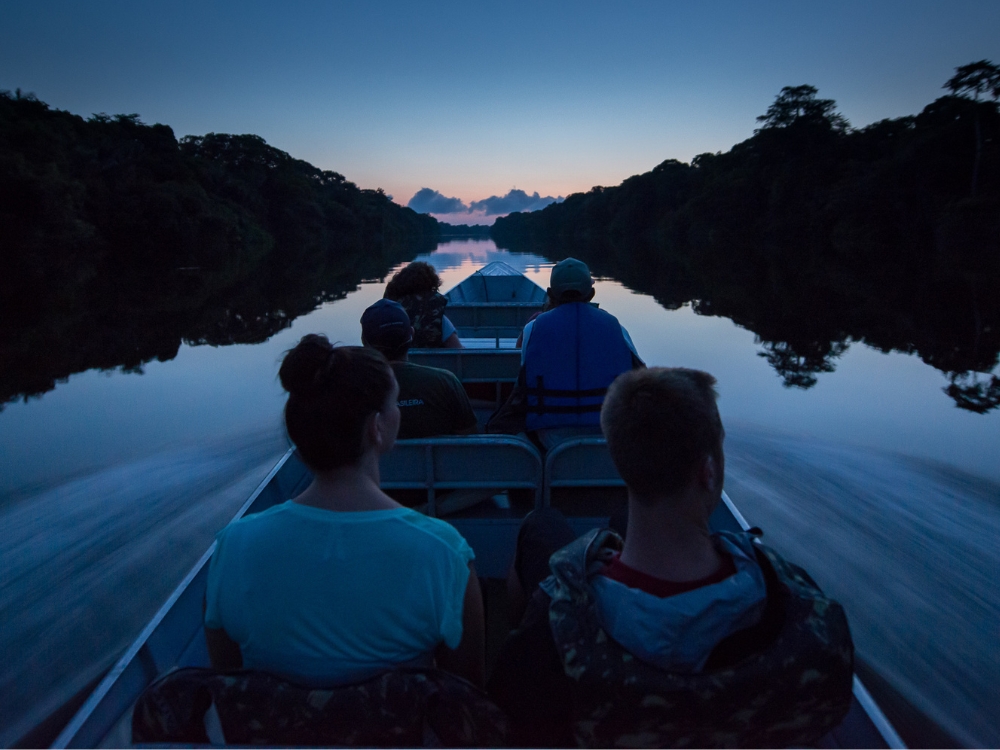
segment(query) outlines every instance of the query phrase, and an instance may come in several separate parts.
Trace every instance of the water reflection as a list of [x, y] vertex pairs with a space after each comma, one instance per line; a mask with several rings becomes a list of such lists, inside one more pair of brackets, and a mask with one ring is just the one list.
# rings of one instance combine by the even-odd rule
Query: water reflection
[[785, 386], [806, 389], [815, 386], [818, 380], [816, 374], [822, 372], [831, 372], [835, 370], [834, 360], [844, 354], [849, 347], [847, 341], [827, 341], [805, 342], [794, 346], [791, 342], [779, 341], [763, 341], [759, 336], [754, 340], [764, 348], [758, 355], [766, 360], [782, 378]]
[[835, 372], [838, 361], [855, 341], [885, 352], [913, 353], [944, 374], [950, 384], [941, 388], [958, 407], [981, 415], [1000, 406], [1000, 381], [994, 373], [1000, 359], [1000, 274], [971, 275], [961, 260], [936, 258], [932, 271], [920, 263], [902, 265], [889, 253], [875, 253], [852, 264], [830, 262], [829, 267], [815, 268], [815, 260], [790, 248], [742, 248], [721, 258], [708, 253], [667, 255], [658, 248], [637, 243], [590, 242], [551, 248], [513, 236], [503, 243], [512, 250], [533, 250], [561, 257], [569, 253], [586, 261], [596, 273], [621, 281], [631, 289], [651, 296], [668, 311], [690, 303], [697, 314], [724, 317], [756, 334], [761, 355], [782, 378], [786, 387], [808, 389], [818, 385], [817, 374]]
[[[1000, 729], [989, 708], [997, 702], [995, 633], [988, 631], [1000, 611], [994, 580], [1000, 573], [994, 541], [999, 528], [1000, 414], [956, 409], [940, 393], [940, 373], [914, 356], [915, 344], [885, 353], [851, 337], [849, 320], [836, 326], [797, 304], [782, 308], [751, 279], [742, 293], [734, 284], [711, 297], [679, 273], [656, 276], [657, 298], [633, 291], [646, 283], [641, 276], [597, 282], [597, 301], [625, 324], [647, 363], [703, 368], [718, 376], [728, 436], [727, 487], [746, 515], [847, 605], [859, 651], [944, 727], [973, 744], [996, 744]], [[67, 345], [88, 355], [58, 360], [61, 374], [95, 361], [115, 363], [108, 352], [128, 351], [128, 335], [161, 336], [139, 328], [161, 324], [165, 361], [139, 361], [146, 374], [83, 372], [39, 399], [9, 405], [0, 415], [0, 527], [11, 530], [0, 549], [11, 574], [0, 582], [3, 651], [17, 655], [0, 672], [11, 698], [0, 711], [0, 744], [13, 739], [110, 662], [143, 624], [285, 447], [279, 420], [284, 399], [275, 377], [281, 353], [307, 332], [321, 332], [345, 344], [359, 344], [361, 312], [382, 295], [384, 277], [415, 256], [434, 264], [448, 289], [485, 263], [500, 259], [546, 286], [551, 262], [540, 254], [506, 252], [487, 241], [452, 241], [427, 254], [363, 261], [320, 284], [298, 283], [293, 274], [191, 307], [202, 315], [174, 319], [152, 305], [136, 320], [93, 314], [103, 333]], [[956, 375], [951, 383], [970, 404], [997, 396], [995, 375]], [[814, 387], [782, 387], [791, 378]], [[130, 590], [126, 605], [117, 594]]]
[[40, 305], [28, 314], [0, 319], [0, 411], [6, 402], [43, 394], [74, 373], [95, 369], [141, 374], [147, 362], [174, 360], [183, 344], [219, 346], [262, 343], [290, 326], [295, 319], [313, 311], [323, 304], [342, 299], [367, 279], [381, 279], [394, 266], [434, 247], [433, 243], [402, 246], [370, 245], [361, 250], [347, 250], [318, 262], [296, 264], [277, 253], [261, 257], [255, 269], [244, 269], [238, 279], [221, 279], [196, 267], [177, 268], [166, 273], [155, 267], [117, 271], [111, 266], [100, 280], [100, 293], [72, 295], [71, 305]]
[[[913, 279], [896, 279], [899, 289], [888, 289], [880, 296], [870, 294], [870, 267], [852, 280], [842, 266], [828, 279], [794, 268], [794, 253], [780, 253], [780, 258], [736, 256], [724, 265], [705, 258], [669, 259], [635, 245], [585, 244], [572, 247], [573, 253], [590, 263], [596, 274], [621, 281], [631, 289], [651, 296], [667, 311], [689, 304], [697, 315], [726, 317], [755, 334], [760, 355], [790, 388], [815, 388], [820, 373], [832, 373], [853, 342], [861, 342], [884, 352], [914, 353], [946, 376], [949, 384], [941, 388], [959, 408], [982, 415], [1000, 406], [1000, 379], [993, 372], [1000, 358], [1000, 313], [987, 292], [1000, 282], [980, 278], [966, 296], [960, 279], [941, 279], [922, 287]], [[266, 264], [239, 284], [208, 288], [197, 268], [175, 269], [168, 280], [152, 268], [147, 279], [130, 269], [122, 279], [102, 279], [103, 296], [78, 298], [72, 307], [40, 308], [32, 321], [7, 320], [0, 328], [0, 404], [45, 393], [73, 373], [95, 368], [141, 374], [146, 362], [173, 360], [182, 344], [221, 346], [263, 342], [324, 303], [342, 299], [365, 279], [382, 279], [395, 266], [424, 252], [450, 287], [484, 264], [501, 258], [544, 285], [549, 258], [569, 252], [513, 243], [522, 253], [499, 249], [490, 241], [456, 240], [433, 248], [417, 246], [391, 252], [371, 247], [299, 269]]]

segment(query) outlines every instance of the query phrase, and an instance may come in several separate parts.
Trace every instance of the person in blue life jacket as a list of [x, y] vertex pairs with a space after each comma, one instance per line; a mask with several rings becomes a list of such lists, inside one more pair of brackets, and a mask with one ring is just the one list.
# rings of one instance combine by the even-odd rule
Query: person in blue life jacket
[[776, 747], [812, 745], [843, 720], [852, 701], [853, 646], [843, 607], [823, 594], [807, 573], [754, 540], [749, 533], [711, 532], [708, 521], [721, 500], [724, 477], [723, 429], [716, 404], [715, 379], [707, 373], [681, 368], [648, 368], [621, 374], [609, 388], [601, 413], [601, 423], [614, 464], [628, 487], [628, 512], [624, 539], [610, 529], [596, 529], [578, 538], [559, 511], [551, 507], [531, 512], [522, 522], [508, 584], [510, 608], [519, 624], [502, 647], [487, 692], [511, 719], [514, 745], [540, 747]]
[[487, 430], [497, 432], [529, 432], [546, 449], [567, 438], [578, 435], [600, 434], [599, 414], [608, 386], [620, 373], [644, 366], [627, 331], [614, 316], [590, 304], [595, 295], [593, 278], [586, 264], [570, 256], [552, 267], [546, 310], [534, 317], [526, 324], [518, 341], [522, 353], [520, 374], [512, 396], [491, 422]]

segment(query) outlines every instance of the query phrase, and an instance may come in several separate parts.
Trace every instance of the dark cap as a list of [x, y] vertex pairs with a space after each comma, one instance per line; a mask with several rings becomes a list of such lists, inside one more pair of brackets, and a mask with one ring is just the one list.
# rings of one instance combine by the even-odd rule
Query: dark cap
[[412, 329], [409, 316], [404, 308], [397, 302], [386, 299], [381, 299], [366, 309], [361, 318], [362, 334], [364, 342], [375, 347], [396, 348], [412, 342]]
[[550, 288], [553, 296], [558, 300], [567, 292], [577, 292], [582, 296], [586, 296], [593, 287], [593, 280], [588, 267], [585, 263], [574, 258], [570, 257], [559, 262], [553, 266], [550, 279]]

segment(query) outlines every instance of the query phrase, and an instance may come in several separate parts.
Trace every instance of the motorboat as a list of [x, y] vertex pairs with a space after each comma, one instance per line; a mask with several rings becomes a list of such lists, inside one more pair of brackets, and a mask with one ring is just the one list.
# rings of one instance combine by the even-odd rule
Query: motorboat
[[[427, 493], [422, 511], [452, 523], [475, 551], [477, 572], [483, 581], [487, 616], [487, 665], [495, 656], [508, 631], [502, 582], [511, 563], [521, 518], [533, 507], [558, 506], [579, 534], [604, 525], [622, 503], [624, 483], [616, 471], [602, 436], [585, 436], [561, 442], [543, 456], [533, 443], [518, 436], [481, 435], [399, 441], [380, 463], [383, 490], [407, 490]], [[52, 747], [119, 747], [131, 745], [131, 709], [144, 689], [158, 678], [177, 668], [210, 666], [202, 624], [202, 606], [214, 544], [209, 547], [57, 737]], [[471, 390], [481, 420], [500, 404], [519, 374], [520, 351], [499, 344], [516, 336], [527, 320], [544, 308], [545, 291], [508, 264], [496, 262], [483, 267], [449, 291], [447, 312], [462, 338], [494, 339], [495, 345], [488, 348], [410, 350], [410, 361], [451, 370]], [[861, 680], [854, 675], [852, 707], [842, 723], [819, 742], [820, 747], [906, 747]], [[298, 495], [312, 481], [310, 472], [290, 447], [238, 511], [233, 520], [265, 510]], [[747, 531], [751, 526], [725, 492], [710, 522], [715, 530]]]

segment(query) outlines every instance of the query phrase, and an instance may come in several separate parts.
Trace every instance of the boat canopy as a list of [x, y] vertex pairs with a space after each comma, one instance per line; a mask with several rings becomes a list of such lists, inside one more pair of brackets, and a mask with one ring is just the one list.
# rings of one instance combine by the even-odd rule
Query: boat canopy
[[501, 261], [495, 261], [478, 270], [453, 288], [446, 295], [450, 307], [474, 305], [478, 306], [494, 304], [540, 306], [544, 303], [546, 294], [545, 290], [509, 265]]

